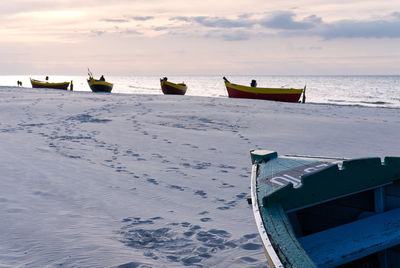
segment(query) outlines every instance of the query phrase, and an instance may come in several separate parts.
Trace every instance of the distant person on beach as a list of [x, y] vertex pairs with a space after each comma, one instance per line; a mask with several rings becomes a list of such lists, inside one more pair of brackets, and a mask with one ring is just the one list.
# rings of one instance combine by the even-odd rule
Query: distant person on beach
[[101, 81], [105, 81], [105, 79], [103, 75], [102, 75], [99, 80]]
[[73, 81], [71, 80], [70, 86], [70, 90], [73, 91]]
[[47, 75], [45, 79], [47, 82], [49, 79], [49, 77]]
[[251, 83], [251, 87], [257, 87], [257, 84], [256, 80], [252, 80]]

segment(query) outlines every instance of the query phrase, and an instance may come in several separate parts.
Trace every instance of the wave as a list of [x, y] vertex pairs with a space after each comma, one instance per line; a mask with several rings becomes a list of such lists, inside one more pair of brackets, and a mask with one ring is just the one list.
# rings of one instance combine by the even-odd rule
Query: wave
[[381, 106], [364, 103], [355, 103], [357, 102], [352, 103], [344, 101], [340, 102], [342, 103], [336, 102], [318, 102], [308, 101], [310, 102], [306, 102], [306, 104], [321, 105], [333, 106], [348, 107], [353, 107], [370, 108], [389, 109], [400, 110], [400, 106]]
[[394, 103], [382, 101], [375, 101], [371, 102], [365, 101], [361, 101], [359, 102], [367, 104], [380, 105], [389, 105]]
[[148, 87], [138, 86], [129, 85], [129, 88], [143, 89], [154, 90], [161, 90], [161, 88]]

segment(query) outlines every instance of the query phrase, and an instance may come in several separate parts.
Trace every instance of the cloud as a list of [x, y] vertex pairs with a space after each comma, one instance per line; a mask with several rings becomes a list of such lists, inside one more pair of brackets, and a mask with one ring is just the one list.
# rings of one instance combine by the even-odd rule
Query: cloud
[[155, 26], [154, 31], [164, 31], [170, 29], [167, 27], [159, 26], [161, 27], [156, 27]]
[[250, 35], [248, 33], [240, 31], [236, 32], [233, 32], [225, 33], [221, 35], [222, 39], [226, 41], [243, 41], [250, 40]]
[[216, 38], [221, 39], [225, 41], [242, 41], [249, 40], [251, 36], [250, 35], [248, 32], [240, 30], [228, 31], [224, 31], [215, 30], [208, 32], [205, 36], [206, 38], [210, 38], [212, 39]]
[[321, 36], [326, 39], [343, 38], [400, 38], [400, 16], [395, 20], [376, 20], [366, 21], [344, 20], [336, 22], [329, 24], [325, 24], [321, 32], [317, 33]]
[[325, 23], [322, 18], [315, 15], [311, 15], [300, 20], [295, 20], [296, 13], [283, 11], [274, 14], [260, 21], [260, 25], [270, 29], [280, 30], [278, 34], [288, 36], [315, 36], [320, 37], [326, 40], [341, 38], [400, 38], [400, 12], [393, 12], [390, 16], [386, 16], [385, 19], [357, 20], [342, 20]]
[[154, 17], [152, 16], [135, 16], [131, 17], [133, 20], [140, 21], [145, 21], [154, 19]]
[[394, 12], [383, 19], [378, 20], [374, 19], [368, 20], [343, 20], [327, 23], [320, 17], [314, 14], [298, 19], [296, 14], [290, 11], [278, 11], [263, 18], [253, 19], [251, 14], [241, 15], [234, 19], [222, 17], [197, 16], [193, 17], [181, 16], [169, 18], [170, 20], [195, 23], [206, 28], [219, 29], [241, 29], [240, 33], [225, 33], [220, 35], [216, 35], [211, 32], [207, 37], [212, 36], [222, 38], [229, 41], [240, 40], [248, 40], [252, 35], [252, 29], [254, 25], [261, 25], [264, 29], [275, 30], [275, 34], [288, 37], [305, 36], [313, 36], [320, 37], [326, 40], [341, 38], [400, 38], [400, 12]]
[[207, 27], [218, 28], [247, 28], [252, 27], [255, 23], [254, 21], [239, 19], [234, 20], [230, 19], [223, 18], [217, 17], [212, 17], [200, 16], [198, 17], [194, 17], [193, 20], [194, 21], [202, 25]]
[[[223, 17], [196, 16], [191, 17], [185, 16], [180, 16], [172, 17], [168, 20], [173, 21], [177, 21], [196, 24], [205, 27], [202, 29], [196, 28], [198, 34], [208, 39], [221, 39], [225, 41], [239, 41], [248, 40], [252, 37], [251, 28], [258, 22], [250, 19], [251, 15], [247, 14], [245, 15], [241, 15], [235, 19], [231, 19]], [[182, 27], [184, 27], [188, 29], [187, 25]], [[190, 27], [191, 29], [195, 27]]]
[[[250, 31], [244, 36], [245, 30], [249, 30], [253, 25], [257, 24], [262, 26], [267, 29], [273, 30], [277, 30], [276, 34], [288, 36], [315, 36], [320, 37], [326, 40], [341, 38], [377, 38], [400, 38], [400, 12], [394, 12], [382, 19], [360, 20], [341, 20], [328, 23], [324, 22], [322, 18], [314, 14], [300, 19], [296, 19], [296, 14], [289, 11], [281, 11], [257, 20], [253, 19], [248, 19], [249, 16], [242, 16], [235, 20], [230, 20], [221, 18], [199, 17], [194, 17], [194, 21], [206, 27], [223, 28], [232, 28], [241, 27], [244, 38], [250, 38]], [[242, 40], [239, 34], [237, 40]], [[236, 40], [234, 38], [229, 40]], [[230, 38], [224, 38], [227, 40]]]
[[110, 18], [108, 19], [103, 19], [101, 20], [105, 22], [118, 23], [126, 23], [130, 21], [126, 19], [116, 19]]
[[143, 34], [135, 30], [130, 29], [128, 30], [121, 31], [118, 33], [125, 35], [141, 35]]
[[210, 28], [242, 28], [247, 29], [251, 28], [255, 25], [260, 25], [266, 28], [280, 30], [305, 30], [313, 28], [322, 23], [322, 19], [314, 15], [309, 16], [304, 18], [300, 21], [295, 21], [296, 14], [292, 12], [286, 11], [280, 11], [260, 19], [251, 19], [252, 14], [242, 14], [234, 19], [230, 19], [222, 17], [197, 16], [195, 17], [180, 16], [169, 18], [171, 20], [196, 23], [202, 26]]
[[118, 23], [127, 23], [131, 21], [131, 20], [138, 21], [146, 21], [154, 19], [154, 17], [152, 16], [125, 16], [125, 19], [107, 18], [101, 20], [105, 22]]
[[168, 20], [172, 21], [176, 21], [191, 22], [192, 20], [192, 18], [191, 17], [181, 16], [175, 16], [177, 17], [172, 17]]
[[100, 36], [106, 33], [104, 32], [106, 31], [101, 31], [97, 30], [96, 32], [96, 30], [92, 30], [91, 33], [95, 35]]
[[231, 19], [220, 17], [199, 16], [193, 17], [177, 16], [179, 17], [173, 17], [169, 19], [171, 20], [187, 22], [192, 22], [197, 23], [205, 27], [214, 28], [248, 28], [252, 27], [255, 23], [255, 21], [249, 20], [245, 17], [242, 16], [237, 19]]
[[393, 12], [391, 15], [394, 17], [399, 18], [400, 18], [400, 12]]
[[259, 21], [259, 24], [265, 27], [273, 29], [286, 30], [306, 30], [314, 28], [318, 24], [322, 23], [322, 19], [314, 15], [305, 18], [301, 21], [295, 21], [294, 18], [296, 15], [295, 13], [288, 11], [282, 11], [274, 14], [270, 17], [265, 18]]

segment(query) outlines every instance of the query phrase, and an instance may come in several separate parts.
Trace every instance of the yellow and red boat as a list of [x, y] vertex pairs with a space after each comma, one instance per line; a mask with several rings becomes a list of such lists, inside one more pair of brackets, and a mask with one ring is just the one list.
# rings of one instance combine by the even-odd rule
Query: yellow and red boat
[[57, 89], [68, 90], [68, 88], [70, 84], [70, 82], [54, 82], [42, 81], [30, 78], [31, 84], [32, 84], [32, 88], [48, 88]]
[[254, 79], [252, 82], [252, 86], [247, 86], [239, 85], [231, 83], [224, 77], [223, 77], [228, 94], [229, 98], [240, 98], [259, 99], [276, 101], [289, 102], [299, 102], [301, 96], [303, 93], [303, 104], [305, 101], [305, 92], [306, 86], [302, 89], [288, 88], [264, 88], [256, 87], [256, 82]]
[[187, 86], [185, 83], [181, 83], [177, 84], [167, 81], [167, 77], [162, 78], [164, 79], [160, 79], [161, 87], [163, 93], [166, 94], [181, 95], [185, 95], [185, 94], [187, 90]]

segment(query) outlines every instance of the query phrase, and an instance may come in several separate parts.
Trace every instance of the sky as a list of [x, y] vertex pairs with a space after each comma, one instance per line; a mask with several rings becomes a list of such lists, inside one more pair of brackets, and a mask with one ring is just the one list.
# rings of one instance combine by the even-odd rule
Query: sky
[[400, 1], [338, 0], [334, 1], [318, 0], [289, 1], [241, 0], [235, 1], [185, 0], [85, 0], [15, 0], [2, 2], [0, 13], [0, 75], [27, 74], [86, 75], [88, 66], [93, 72], [115, 75], [272, 75], [318, 75], [333, 74], [356, 75], [361, 74], [398, 75], [400, 71]]

